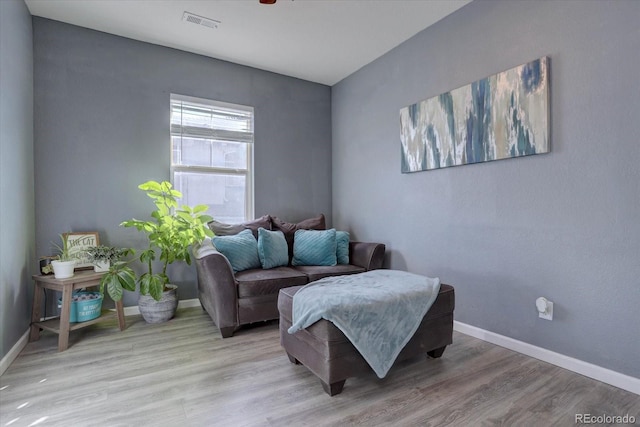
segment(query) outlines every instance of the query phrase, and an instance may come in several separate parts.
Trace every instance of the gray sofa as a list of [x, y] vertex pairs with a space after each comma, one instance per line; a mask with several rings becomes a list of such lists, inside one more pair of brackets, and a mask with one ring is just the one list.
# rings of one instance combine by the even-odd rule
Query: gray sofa
[[[385, 244], [349, 241], [349, 263], [330, 266], [282, 266], [269, 269], [258, 268], [241, 271], [235, 273], [228, 259], [208, 242], [194, 249], [194, 255], [197, 272], [198, 290], [200, 302], [220, 331], [223, 338], [231, 337], [241, 325], [280, 318], [277, 304], [279, 289], [303, 285], [324, 277], [358, 273], [382, 267], [385, 250]], [[235, 225], [223, 224], [214, 222], [209, 224], [216, 235], [232, 235], [247, 229], [257, 232], [258, 227], [282, 231], [287, 241], [291, 255], [295, 230], [301, 229], [325, 230], [324, 215], [297, 223], [287, 223], [275, 217], [264, 216], [254, 221]]]

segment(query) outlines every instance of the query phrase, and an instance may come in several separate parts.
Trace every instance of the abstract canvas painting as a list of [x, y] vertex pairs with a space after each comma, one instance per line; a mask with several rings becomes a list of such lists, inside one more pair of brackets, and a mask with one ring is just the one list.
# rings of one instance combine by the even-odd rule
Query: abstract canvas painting
[[401, 145], [401, 172], [407, 173], [549, 152], [549, 57], [544, 57], [431, 98], [400, 109]]

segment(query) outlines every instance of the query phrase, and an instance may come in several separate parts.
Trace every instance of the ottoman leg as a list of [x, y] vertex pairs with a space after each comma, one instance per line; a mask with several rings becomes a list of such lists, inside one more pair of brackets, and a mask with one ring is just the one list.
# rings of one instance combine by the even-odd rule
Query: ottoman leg
[[293, 363], [297, 365], [299, 365], [302, 363], [299, 361], [290, 354], [287, 351], [287, 355], [291, 363]]
[[441, 357], [444, 352], [446, 348], [446, 346], [444, 346], [427, 352], [428, 356], [432, 357], [433, 358], [437, 358]]
[[342, 392], [346, 380], [339, 381], [331, 384], [328, 384], [321, 380], [322, 385], [325, 392], [331, 396], [337, 395], [338, 394]]

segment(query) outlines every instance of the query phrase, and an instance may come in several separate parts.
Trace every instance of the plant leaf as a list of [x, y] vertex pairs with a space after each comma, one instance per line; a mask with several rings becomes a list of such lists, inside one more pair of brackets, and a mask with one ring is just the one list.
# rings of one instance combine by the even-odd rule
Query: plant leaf
[[123, 289], [117, 275], [111, 275], [107, 285], [107, 290], [111, 298], [115, 301], [121, 301], [123, 294]]
[[140, 286], [140, 293], [143, 295], [149, 295], [150, 283], [152, 278], [151, 274], [147, 273], [144, 273], [140, 278], [139, 282]]
[[155, 251], [152, 249], [147, 249], [143, 251], [142, 251], [139, 258], [141, 262], [146, 263], [150, 261], [154, 261], [155, 259]]
[[152, 281], [151, 279], [149, 289], [149, 293], [157, 302], [162, 298], [162, 294], [164, 289], [164, 282], [160, 276], [154, 275]]
[[129, 291], [135, 291], [136, 287], [135, 283], [136, 277], [134, 271], [129, 267], [123, 267], [122, 271], [118, 275], [118, 279], [121, 286], [125, 289]]

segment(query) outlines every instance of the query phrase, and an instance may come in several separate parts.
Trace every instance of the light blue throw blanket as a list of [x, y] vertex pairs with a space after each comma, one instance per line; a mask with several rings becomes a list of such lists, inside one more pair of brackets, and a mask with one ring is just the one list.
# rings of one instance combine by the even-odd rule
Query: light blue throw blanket
[[310, 326], [321, 318], [330, 321], [341, 330], [372, 368], [379, 378], [385, 377], [398, 355], [417, 330], [423, 318], [436, 299], [440, 288], [440, 280], [397, 270], [374, 270], [363, 273], [352, 275], [329, 277], [310, 283], [299, 290], [293, 297], [292, 325], [287, 332], [291, 334]]

